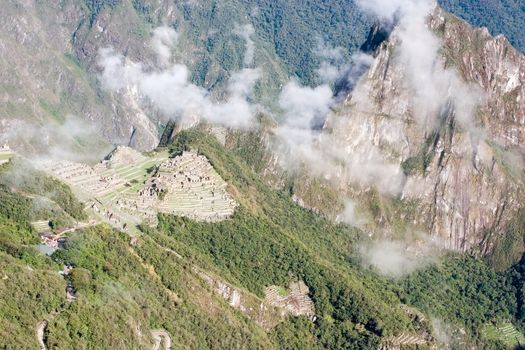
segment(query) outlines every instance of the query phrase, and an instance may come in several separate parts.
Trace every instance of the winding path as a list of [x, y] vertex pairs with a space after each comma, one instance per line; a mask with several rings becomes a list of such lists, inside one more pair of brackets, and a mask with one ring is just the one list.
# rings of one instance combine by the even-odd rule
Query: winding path
[[46, 328], [48, 324], [48, 321], [45, 320], [37, 324], [36, 329], [36, 334], [39, 344], [39, 345], [42, 350], [46, 350], [47, 348], [44, 339], [44, 333]]
[[151, 333], [155, 341], [155, 343], [152, 348], [152, 350], [160, 350], [160, 349], [163, 337], [164, 339], [164, 350], [171, 350], [171, 339], [169, 334], [164, 330], [152, 330]]

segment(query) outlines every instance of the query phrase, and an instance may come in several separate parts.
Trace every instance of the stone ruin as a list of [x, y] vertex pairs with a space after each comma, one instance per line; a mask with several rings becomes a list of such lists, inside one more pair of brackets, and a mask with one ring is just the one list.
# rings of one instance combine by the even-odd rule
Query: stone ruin
[[299, 281], [290, 284], [289, 288], [286, 292], [286, 294], [281, 294], [279, 290], [280, 288], [276, 286], [267, 287], [265, 291], [265, 302], [282, 310], [283, 316], [288, 315], [298, 316], [303, 315], [308, 316], [311, 320], [315, 320], [315, 310], [314, 303], [309, 295], [309, 288], [303, 281]]
[[144, 187], [139, 193], [139, 198], [146, 201], [151, 200], [157, 200], [159, 211], [170, 214], [188, 217], [200, 221], [213, 222], [223, 220], [232, 216], [237, 204], [226, 190], [227, 184], [212, 167], [206, 157], [192, 152], [183, 152], [181, 155], [160, 164], [156, 174], [149, 179]]
[[11, 158], [13, 158], [15, 154], [14, 153], [11, 149], [7, 142], [0, 147], [0, 165], [4, 164], [9, 162]]
[[209, 275], [199, 269], [194, 267], [194, 271], [209, 285], [216, 294], [226, 300], [230, 306], [242, 312], [256, 323], [267, 331], [269, 331], [288, 316], [298, 316], [303, 315], [307, 316], [310, 320], [315, 321], [315, 304], [309, 296], [309, 289], [303, 281], [299, 281], [291, 284], [285, 295], [280, 295], [279, 291], [279, 287], [273, 286], [267, 287], [265, 291], [266, 295], [263, 300], [243, 290]]
[[195, 220], [213, 222], [223, 220], [232, 216], [237, 205], [231, 196], [226, 192], [227, 184], [212, 167], [207, 158], [194, 152], [186, 152], [170, 160], [167, 152], [158, 153], [148, 157], [128, 147], [119, 146], [102, 162], [94, 166], [69, 161], [51, 162], [44, 165], [45, 169], [59, 179], [70, 185], [80, 200], [86, 203], [86, 208], [95, 218], [109, 223], [113, 226], [124, 231], [136, 230], [136, 226], [141, 223], [156, 225], [158, 212], [188, 217]]

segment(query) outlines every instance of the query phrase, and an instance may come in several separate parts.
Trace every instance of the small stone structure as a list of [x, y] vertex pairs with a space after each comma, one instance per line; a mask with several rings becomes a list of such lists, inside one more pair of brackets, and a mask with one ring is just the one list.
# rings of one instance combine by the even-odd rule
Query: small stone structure
[[7, 143], [6, 143], [0, 147], [0, 165], [7, 163], [15, 156], [14, 152], [12, 151]]
[[315, 319], [315, 310], [314, 303], [309, 295], [309, 288], [303, 281], [291, 283], [289, 288], [284, 295], [280, 293], [279, 287], [275, 286], [267, 287], [265, 291], [265, 302], [282, 310], [283, 316], [289, 314], [295, 316], [305, 315], [306, 316], [313, 320]]

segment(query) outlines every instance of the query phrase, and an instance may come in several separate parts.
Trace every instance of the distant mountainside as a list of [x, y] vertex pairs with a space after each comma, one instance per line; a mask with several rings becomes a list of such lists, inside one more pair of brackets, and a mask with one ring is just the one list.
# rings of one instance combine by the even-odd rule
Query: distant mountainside
[[[108, 141], [131, 145], [142, 150], [152, 149], [157, 145], [162, 124], [154, 111], [132, 103], [132, 92], [111, 95], [102, 89], [96, 77], [100, 70], [98, 63], [100, 49], [109, 47], [151, 68], [156, 62], [150, 43], [151, 33], [154, 28], [164, 24], [174, 28], [179, 35], [174, 61], [187, 65], [191, 73], [192, 82], [212, 92], [219, 98], [223, 92], [225, 84], [234, 72], [246, 66], [244, 34], [235, 28], [254, 32], [249, 39], [253, 46], [253, 62], [248, 62], [248, 66], [262, 67], [263, 74], [255, 88], [255, 99], [275, 108], [275, 97], [284, 83], [295, 75], [305, 83], [315, 84], [316, 69], [320, 61], [320, 43], [342, 46], [350, 53], [365, 40], [371, 21], [360, 13], [352, 2], [311, 3], [302, 1], [290, 2], [223, 0], [173, 2], [169, 0], [147, 1], [133, 0], [98, 0], [52, 3], [36, 1], [24, 2], [12, 0], [5, 4], [0, 20], [3, 29], [1, 51], [2, 105], [0, 109], [2, 141], [10, 138], [12, 144], [31, 153], [47, 147], [34, 147], [35, 141], [29, 141], [27, 134], [45, 124], [56, 130], [72, 115], [95, 126]], [[21, 120], [25, 122], [27, 131], [24, 136], [14, 132]], [[41, 143], [53, 137], [41, 137]]]
[[[281, 349], [320, 349], [390, 350], [413, 349], [520, 349], [525, 342], [525, 58], [502, 36], [495, 37], [426, 1], [359, 1], [361, 7], [374, 3], [378, 14], [392, 10], [390, 21], [377, 21], [353, 1], [319, 0], [79, 0], [75, 1], [9, 0], [2, 2], [0, 42], [0, 349]], [[487, 8], [472, 2], [448, 3], [448, 7], [493, 25], [492, 32], [508, 31], [516, 44], [523, 40], [508, 17], [520, 24], [518, 2], [486, 3]], [[245, 128], [219, 122], [236, 121], [246, 114], [251, 118]]]
[[[362, 44], [373, 21], [371, 17], [364, 14], [354, 0], [336, 1], [313, 1], [302, 0], [282, 1], [260, 0], [208, 0], [196, 2], [174, 2], [172, 11], [183, 15], [173, 24], [176, 30], [184, 29], [202, 53], [193, 71], [196, 81], [203, 83], [211, 65], [218, 65], [227, 72], [239, 66], [238, 56], [242, 56], [242, 48], [227, 42], [231, 37], [231, 31], [235, 24], [251, 23], [255, 27], [257, 49], [265, 49], [277, 55], [277, 61], [284, 65], [287, 74], [299, 77], [303, 82], [312, 84], [317, 82], [315, 72], [320, 63], [319, 48], [319, 41], [323, 40], [334, 46], [339, 46], [352, 53]], [[166, 18], [163, 9], [170, 7], [170, 1], [152, 1], [136, 0], [132, 2], [134, 10], [149, 23], [154, 25], [162, 23]], [[95, 24], [99, 16], [110, 10], [125, 6], [126, 0], [84, 0], [90, 12], [88, 16], [90, 25]]]
[[[262, 67], [263, 76], [255, 85], [254, 98], [270, 108], [276, 108], [276, 97], [284, 83], [295, 77], [305, 84], [314, 85], [319, 84], [317, 70], [325, 55], [343, 55], [348, 59], [363, 43], [373, 22], [371, 16], [364, 14], [354, 1], [309, 1], [303, 0], [285, 1], [217, 0], [173, 2], [169, 0], [144, 1], [140, 0], [88, 0], [56, 3], [10, 0], [5, 4], [0, 19], [3, 30], [0, 35], [1, 43], [0, 77], [3, 81], [0, 114], [1, 142], [9, 140], [27, 152], [34, 152], [51, 147], [49, 134], [74, 116], [96, 128], [106, 140], [131, 145], [141, 150], [151, 149], [157, 145], [164, 122], [155, 111], [130, 102], [134, 98], [132, 91], [121, 94], [111, 94], [101, 88], [96, 76], [100, 71], [98, 64], [100, 48], [112, 47], [134, 61], [142, 62], [149, 68], [156, 63], [149, 43], [153, 28], [165, 24], [175, 29], [179, 35], [175, 60], [188, 66], [191, 73], [191, 80], [221, 98], [226, 83], [233, 73], [245, 66], [244, 56], [245, 44], [235, 29], [248, 25], [253, 25], [252, 39], [254, 51], [252, 67]], [[523, 36], [516, 28], [522, 28], [518, 5], [498, 6], [491, 3], [490, 16], [482, 14], [486, 7], [473, 5], [460, 7], [446, 1], [450, 9], [461, 15], [470, 15], [474, 23], [489, 24], [491, 31], [506, 33], [519, 48]], [[73, 137], [70, 146], [81, 150], [83, 144]], [[23, 136], [12, 130], [20, 129], [21, 121], [26, 131]], [[342, 47], [341, 51], [329, 51], [336, 47]], [[81, 122], [77, 129], [87, 129]]]
[[504, 34], [512, 44], [512, 45], [523, 53], [525, 52], [525, 36], [523, 28], [525, 28], [525, 3], [520, 0], [503, 0], [499, 1], [489, 0], [439, 0], [439, 4], [446, 10], [462, 18], [473, 25], [487, 27], [492, 35]]

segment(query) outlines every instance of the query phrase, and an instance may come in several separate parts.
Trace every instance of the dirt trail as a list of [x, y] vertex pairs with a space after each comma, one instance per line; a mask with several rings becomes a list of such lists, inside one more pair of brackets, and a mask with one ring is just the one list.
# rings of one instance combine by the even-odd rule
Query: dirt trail
[[40, 348], [43, 350], [47, 350], [46, 343], [45, 345], [44, 338], [44, 333], [48, 323], [46, 320], [43, 321], [37, 324], [36, 329], [36, 334], [39, 344]]
[[69, 307], [71, 303], [75, 301], [74, 293], [69, 290], [70, 285], [68, 284], [65, 291], [65, 302], [61, 305], [44, 319], [44, 320], [40, 322], [36, 325], [35, 330], [36, 336], [41, 350], [47, 350], [45, 339], [45, 331], [49, 323], [59, 316], [63, 311]]
[[152, 330], [151, 333], [155, 341], [155, 343], [152, 348], [152, 350], [160, 350], [161, 345], [162, 343], [163, 338], [164, 340], [164, 350], [170, 350], [171, 348], [171, 340], [170, 336], [167, 331], [163, 330]]
[[101, 224], [101, 221], [93, 221], [91, 222], [86, 222], [88, 223], [82, 222], [77, 222], [73, 227], [66, 229], [59, 230], [56, 235], [56, 237], [60, 237], [59, 238], [68, 233], [74, 232], [74, 231], [83, 229], [95, 226]]

